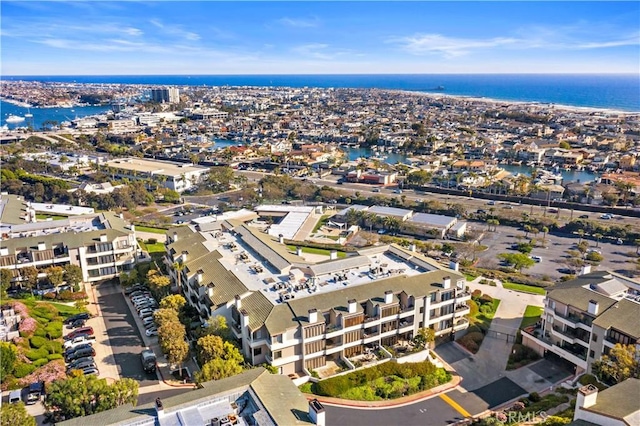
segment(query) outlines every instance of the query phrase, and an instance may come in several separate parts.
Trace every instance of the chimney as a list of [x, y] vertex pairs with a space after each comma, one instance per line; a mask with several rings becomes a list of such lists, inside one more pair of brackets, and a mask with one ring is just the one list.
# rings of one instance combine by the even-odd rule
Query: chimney
[[416, 244], [410, 244], [409, 248], [411, 252], [416, 252]]
[[585, 275], [590, 273], [591, 271], [591, 267], [593, 267], [589, 264], [585, 264], [587, 265], [583, 265], [582, 267], [579, 275]]
[[330, 260], [336, 260], [338, 258], [337, 254], [337, 250], [331, 250], [330, 253]]
[[242, 305], [241, 299], [240, 295], [235, 295], [234, 299], [235, 303], [235, 307], [239, 310], [241, 309]]
[[131, 231], [134, 232], [135, 232], [135, 226], [136, 225], [132, 224], [130, 226]]
[[164, 416], [163, 404], [160, 398], [156, 398], [155, 403], [155, 407], [158, 419]]
[[182, 253], [182, 257], [181, 260], [183, 264], [187, 262], [187, 257], [188, 253], [187, 251], [183, 251]]
[[393, 302], [393, 292], [394, 291], [388, 290], [383, 294], [385, 294], [384, 299], [385, 300], [385, 304], [389, 304]]
[[317, 399], [312, 399], [314, 400], [309, 401], [309, 416], [316, 426], [325, 426], [325, 410], [323, 406]]
[[123, 213], [120, 213], [119, 216], [120, 219], [124, 219], [124, 217]]
[[302, 248], [299, 246], [297, 247], [296, 248], [296, 255], [298, 256], [302, 256], [303, 252]]
[[314, 309], [309, 309], [308, 314], [308, 322], [312, 324], [317, 322], [318, 320], [318, 316], [317, 309], [313, 308]]
[[451, 285], [451, 280], [450, 276], [445, 276], [443, 279], [443, 288], [445, 289], [449, 289]]
[[178, 236], [177, 232], [174, 231], [173, 234], [173, 239], [172, 237], [173, 242], [177, 242], [178, 240]]
[[0, 248], [0, 254], [1, 256], [5, 256], [9, 254], [9, 251], [7, 247], [4, 247]]
[[41, 251], [46, 250], [46, 246], [45, 242], [39, 242], [38, 245], [38, 250]]
[[580, 388], [577, 394], [576, 408], [574, 418], [575, 419], [577, 414], [579, 410], [584, 408], [588, 408], [596, 404], [597, 401], [598, 389], [595, 385], [589, 384]]
[[588, 304], [588, 313], [597, 316], [598, 314], [599, 308], [599, 304], [597, 301], [591, 300], [590, 300]]
[[242, 324], [243, 328], [249, 324], [249, 315], [247, 311], [243, 308], [241, 308], [240, 311], [240, 313], [242, 317]]
[[99, 240], [101, 242], [107, 242], [107, 235], [105, 234], [101, 234]]
[[348, 311], [350, 314], [356, 312], [356, 309], [357, 303], [355, 299], [352, 299], [348, 300]]
[[279, 236], [279, 242], [280, 244], [284, 244], [284, 237], [281, 233]]
[[203, 280], [203, 270], [199, 269], [196, 274], [196, 279], [197, 283], [201, 285]]
[[449, 264], [449, 269], [451, 269], [455, 271], [459, 271], [459, 264], [458, 262], [450, 261]]

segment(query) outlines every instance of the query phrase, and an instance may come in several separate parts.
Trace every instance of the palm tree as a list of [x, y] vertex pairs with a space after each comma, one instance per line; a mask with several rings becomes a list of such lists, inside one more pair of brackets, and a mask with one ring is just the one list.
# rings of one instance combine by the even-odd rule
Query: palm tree
[[181, 275], [182, 271], [185, 267], [185, 265], [181, 262], [174, 262], [172, 266], [176, 274], [177, 285], [179, 290], [182, 294], [184, 293], [181, 284], [181, 280], [182, 276]]
[[543, 240], [542, 238], [543, 246], [546, 242], [546, 237], [549, 231], [549, 228], [547, 226], [543, 226], [542, 228], [543, 236]]
[[601, 233], [597, 233], [593, 235], [596, 239], [597, 243], [596, 242], [596, 247], [600, 246], [599, 245], [599, 242], [603, 236]]
[[636, 254], [640, 254], [640, 239], [636, 239], [635, 241], [634, 239], [634, 243], [636, 246]]
[[579, 229], [577, 232], [577, 233], [579, 236], [580, 237], [578, 245], [579, 244], [583, 241], [582, 240], [583, 236], [584, 238], [585, 231], [583, 229]]

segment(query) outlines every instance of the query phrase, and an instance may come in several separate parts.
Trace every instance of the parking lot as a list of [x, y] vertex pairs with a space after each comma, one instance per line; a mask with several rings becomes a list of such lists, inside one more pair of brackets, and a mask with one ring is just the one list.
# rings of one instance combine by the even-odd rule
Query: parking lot
[[119, 286], [107, 282], [97, 287], [98, 300], [101, 308], [115, 362], [118, 367], [121, 377], [132, 378], [139, 382], [140, 388], [159, 384], [157, 373], [147, 373], [143, 370], [139, 353], [144, 349], [143, 341], [136, 323]]
[[[545, 275], [554, 279], [561, 277], [566, 268], [567, 250], [571, 250], [579, 241], [578, 237], [573, 238], [551, 235], [546, 236], [545, 248], [541, 246], [542, 234], [535, 236], [529, 234], [529, 238], [524, 238], [524, 232], [515, 228], [503, 226], [498, 226], [496, 232], [485, 232], [481, 244], [490, 248], [479, 255], [480, 260], [478, 267], [495, 268], [499, 267], [500, 262], [496, 256], [500, 253], [515, 253], [511, 246], [520, 242], [525, 242], [532, 238], [539, 242], [538, 246], [529, 255], [541, 257], [541, 261], [524, 272], [541, 277]], [[622, 273], [634, 269], [633, 264], [627, 261], [634, 259], [626, 253], [635, 253], [635, 249], [627, 245], [620, 245], [610, 242], [600, 242], [597, 247], [605, 259], [594, 269], [603, 270], [609, 270]], [[590, 248], [596, 248], [596, 242], [589, 240]]]

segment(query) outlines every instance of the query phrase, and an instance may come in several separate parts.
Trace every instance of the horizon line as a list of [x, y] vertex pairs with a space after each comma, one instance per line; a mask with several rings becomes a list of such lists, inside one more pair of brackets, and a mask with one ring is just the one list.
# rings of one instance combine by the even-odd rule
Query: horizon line
[[532, 76], [537, 75], [590, 75], [613, 76], [640, 76], [640, 73], [628, 72], [613, 72], [609, 73], [597, 72], [577, 72], [551, 72], [531, 73], [509, 72], [480, 72], [476, 73], [472, 72], [466, 73], [462, 72], [446, 73], [441, 72], [421, 73], [243, 73], [207, 74], [203, 73], [187, 74], [22, 74], [0, 75], [0, 80], [9, 77], [123, 77], [146, 76], [251, 76], [362, 76], [385, 75], [528, 75]]

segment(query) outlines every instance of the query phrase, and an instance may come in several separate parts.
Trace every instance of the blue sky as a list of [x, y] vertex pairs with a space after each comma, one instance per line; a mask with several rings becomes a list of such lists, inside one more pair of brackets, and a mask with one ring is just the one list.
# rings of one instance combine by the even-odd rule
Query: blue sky
[[640, 73], [640, 2], [633, 2], [345, 2], [147, 2], [79, 1], [15, 2], [3, 0], [1, 14], [1, 75], [216, 74], [435, 73]]

